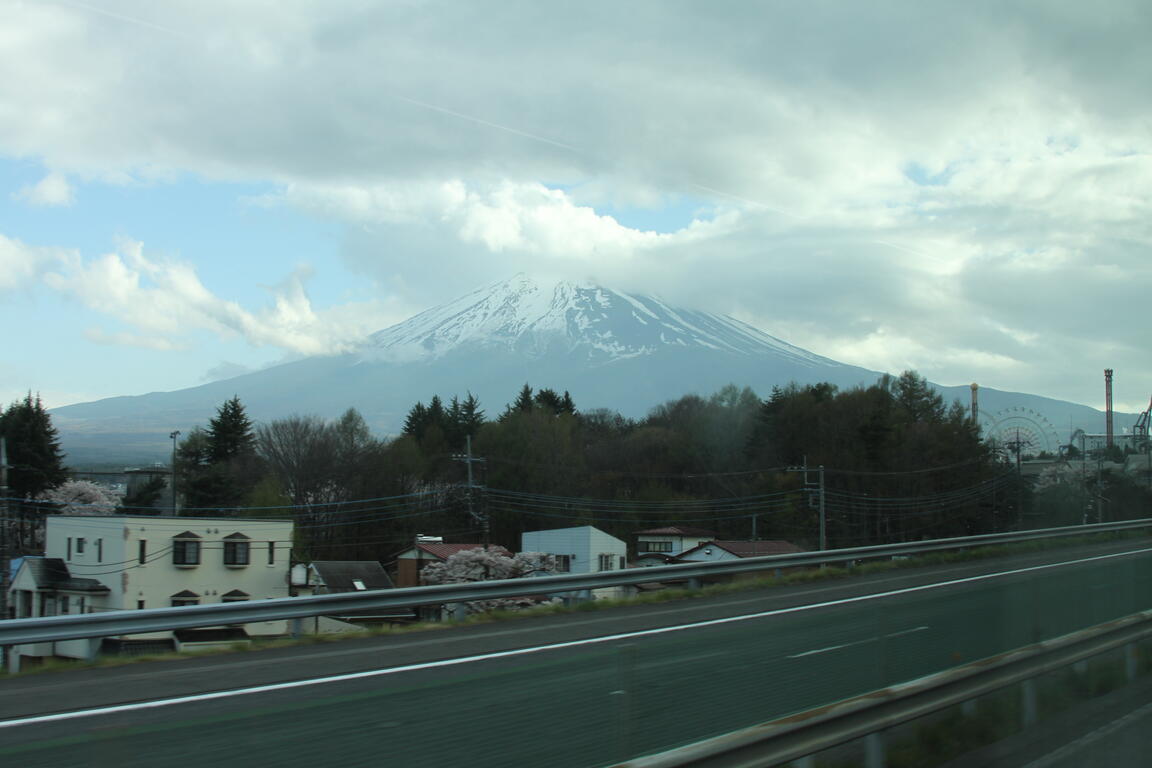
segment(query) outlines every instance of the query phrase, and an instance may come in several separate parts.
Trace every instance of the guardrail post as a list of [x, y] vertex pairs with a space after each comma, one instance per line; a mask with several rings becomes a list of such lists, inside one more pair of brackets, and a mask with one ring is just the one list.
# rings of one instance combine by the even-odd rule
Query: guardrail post
[[697, 578], [690, 578], [687, 583], [687, 588], [694, 591], [702, 589], [702, 582], [700, 578], [696, 577]]
[[886, 764], [886, 750], [884, 736], [882, 732], [877, 731], [872, 733], [865, 737], [865, 768], [885, 768]]
[[1137, 676], [1138, 666], [1138, 659], [1135, 644], [1131, 643], [1124, 646], [1125, 667], [1126, 681], [1131, 682], [1135, 680]]
[[1038, 719], [1036, 683], [1035, 677], [1024, 681], [1021, 685], [1021, 713], [1022, 727], [1027, 728], [1035, 725]]
[[99, 660], [100, 651], [103, 642], [103, 638], [90, 638], [85, 641], [86, 645], [85, 652], [86, 661], [90, 663], [94, 663]]
[[978, 704], [976, 699], [968, 699], [961, 704], [961, 714], [966, 717], [973, 717], [977, 714], [978, 708]]
[[304, 625], [302, 617], [297, 617], [290, 620], [290, 634], [293, 639], [298, 639], [304, 635]]
[[815, 768], [815, 757], [812, 755], [808, 755], [792, 761], [792, 768]]

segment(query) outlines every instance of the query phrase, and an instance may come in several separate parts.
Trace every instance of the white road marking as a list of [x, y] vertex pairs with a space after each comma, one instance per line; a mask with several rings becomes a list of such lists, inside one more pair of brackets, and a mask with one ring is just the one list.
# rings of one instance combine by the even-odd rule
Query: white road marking
[[115, 714], [264, 693], [455, 666], [471, 663], [617, 641], [735, 623], [880, 599], [1066, 566], [1113, 559], [1152, 552], [1152, 548], [1134, 550], [974, 576], [900, 589], [742, 615], [596, 637], [395, 667], [205, 693], [0, 721], [0, 728], [6, 728], [71, 720], [102, 715]]
[[794, 659], [815, 655], [879, 641], [883, 639], [899, 637], [927, 630], [931, 627], [928, 626], [917, 627], [899, 631], [881, 636], [876, 636], [838, 645], [805, 651], [797, 654], [788, 655], [787, 658]]

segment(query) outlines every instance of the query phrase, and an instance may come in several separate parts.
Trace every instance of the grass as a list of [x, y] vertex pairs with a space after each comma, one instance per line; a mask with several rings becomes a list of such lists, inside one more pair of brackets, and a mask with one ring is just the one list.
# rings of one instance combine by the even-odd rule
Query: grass
[[896, 570], [944, 565], [1053, 550], [1093, 543], [1147, 537], [1145, 532], [1118, 532], [1076, 536], [930, 553], [901, 560], [874, 560], [847, 567], [831, 566], [799, 569], [779, 576], [740, 578], [694, 589], [678, 587], [645, 592], [626, 598], [589, 600], [566, 603], [551, 603], [518, 610], [499, 610], [473, 614], [463, 619], [437, 622], [425, 621], [402, 625], [389, 625], [351, 632], [264, 639], [254, 638], [252, 643], [217, 648], [133, 657], [103, 656], [91, 663], [80, 660], [50, 659], [17, 674], [25, 675], [79, 668], [119, 666], [151, 661], [193, 658], [211, 655], [340, 642], [344, 640], [446, 630], [456, 627], [526, 619], [543, 616], [606, 610], [615, 608], [708, 598], [721, 595], [876, 574]]

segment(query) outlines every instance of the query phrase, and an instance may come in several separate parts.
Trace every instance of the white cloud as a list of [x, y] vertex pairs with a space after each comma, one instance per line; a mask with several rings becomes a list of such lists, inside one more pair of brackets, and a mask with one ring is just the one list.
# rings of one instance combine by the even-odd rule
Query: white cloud
[[230, 361], [222, 361], [205, 372], [201, 381], [206, 382], [218, 381], [242, 375], [253, 372], [254, 369], [244, 365]]
[[132, 330], [111, 332], [91, 327], [85, 334], [94, 343], [124, 345], [163, 350], [180, 348], [191, 333], [204, 329], [224, 338], [240, 338], [255, 346], [270, 346], [305, 355], [333, 354], [350, 350], [363, 337], [393, 318], [385, 302], [363, 302], [330, 310], [316, 310], [304, 289], [305, 271], [298, 271], [270, 290], [272, 303], [254, 312], [216, 296], [200, 280], [193, 265], [173, 260], [159, 261], [146, 256], [141, 242], [123, 241], [117, 251], [87, 260], [77, 253], [67, 253], [56, 270], [45, 274], [45, 282], [52, 288], [109, 317], [117, 319]]
[[34, 281], [47, 269], [64, 257], [66, 252], [61, 249], [39, 247], [27, 245], [18, 240], [12, 239], [0, 233], [0, 292], [24, 287]]
[[33, 205], [44, 206], [70, 206], [74, 201], [74, 191], [72, 186], [63, 174], [53, 172], [48, 174], [35, 184], [23, 187], [14, 194], [14, 198]]
[[[54, 171], [25, 194], [64, 202], [71, 195], [66, 175], [87, 180], [164, 179], [189, 171], [205, 179], [272, 181], [285, 189], [274, 201], [355, 225], [347, 234], [347, 261], [396, 299], [364, 307], [316, 309], [297, 275], [273, 290], [270, 305], [256, 310], [221, 300], [202, 284], [193, 265], [118, 254], [85, 261], [73, 255], [53, 283], [130, 326], [133, 339], [176, 339], [190, 327], [293, 350], [339, 349], [361, 324], [353, 314], [365, 310], [380, 328], [406, 305], [430, 305], [512, 271], [568, 272], [734, 313], [792, 341], [875, 368], [906, 363], [960, 382], [977, 370], [1011, 379], [1011, 386], [1088, 400], [1091, 390], [1068, 385], [1070, 365], [1092, 370], [1122, 359], [1138, 377], [1152, 378], [1140, 315], [1152, 286], [1152, 138], [1147, 125], [1152, 67], [1144, 36], [1152, 8], [1134, 0], [1084, 4], [839, 3], [704, 5], [636, 1], [621, 15], [617, 3], [591, 1], [574, 6], [511, 2], [483, 6], [447, 0], [416, 4], [251, 3], [216, 6], [210, 15], [189, 0], [159, 5], [123, 0], [94, 11], [81, 5], [21, 4], [6, 7], [0, 29], [0, 70], [22, 73], [0, 81], [0, 152], [39, 159]], [[685, 195], [716, 203], [715, 217], [665, 235], [632, 228], [602, 213], [607, 204], [653, 205]], [[0, 288], [30, 281], [57, 258], [0, 241], [0, 256], [19, 268], [0, 277]]]

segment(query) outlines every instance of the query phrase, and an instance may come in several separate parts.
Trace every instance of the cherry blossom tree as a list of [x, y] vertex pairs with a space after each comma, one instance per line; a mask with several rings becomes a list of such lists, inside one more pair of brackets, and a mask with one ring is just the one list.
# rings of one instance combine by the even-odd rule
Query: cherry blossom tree
[[48, 502], [59, 506], [61, 514], [76, 515], [112, 515], [121, 503], [122, 496], [108, 488], [88, 480], [68, 480], [57, 487], [47, 490], [38, 496], [38, 500]]
[[[430, 585], [467, 583], [489, 580], [525, 578], [538, 573], [553, 573], [556, 569], [555, 558], [551, 555], [533, 552], [518, 553], [510, 557], [497, 550], [477, 548], [457, 552], [441, 563], [432, 563], [421, 570], [423, 583]], [[466, 602], [467, 613], [479, 613], [497, 610], [516, 610], [540, 604], [542, 600], [530, 596]]]

